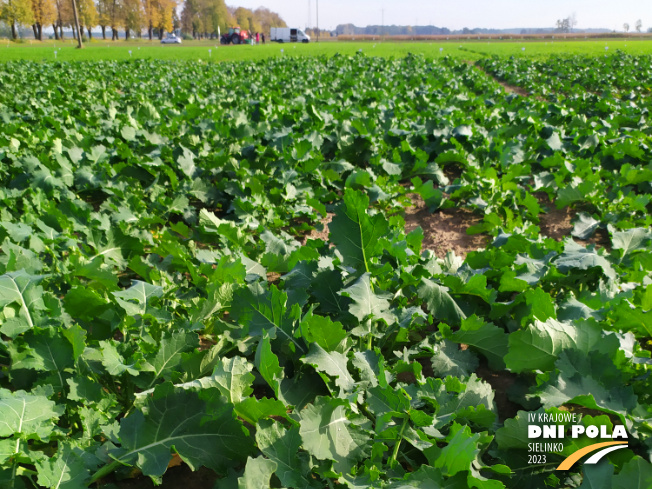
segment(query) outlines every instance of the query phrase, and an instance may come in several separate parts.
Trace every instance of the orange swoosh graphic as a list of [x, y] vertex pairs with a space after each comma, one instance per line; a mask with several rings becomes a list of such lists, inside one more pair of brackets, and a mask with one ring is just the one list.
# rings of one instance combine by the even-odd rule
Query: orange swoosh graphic
[[607, 447], [607, 446], [628, 444], [628, 442], [613, 441], [615, 442], [603, 442], [590, 445], [578, 450], [566, 458], [555, 470], [568, 470], [581, 458], [585, 455], [600, 448]]

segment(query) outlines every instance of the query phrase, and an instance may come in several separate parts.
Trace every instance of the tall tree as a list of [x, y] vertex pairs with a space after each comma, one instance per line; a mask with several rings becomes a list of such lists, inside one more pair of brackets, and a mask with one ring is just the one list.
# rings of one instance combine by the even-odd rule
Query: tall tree
[[154, 29], [160, 22], [159, 15], [160, 11], [158, 7], [158, 0], [143, 0], [143, 9], [147, 26], [149, 40], [151, 41], [153, 38], [153, 33]]
[[34, 23], [32, 26], [34, 31], [35, 38], [40, 41], [42, 41], [42, 34], [43, 26], [54, 22], [56, 18], [56, 7], [53, 0], [31, 0]]
[[118, 0], [109, 0], [110, 3], [108, 12], [109, 20], [109, 24], [111, 28], [112, 32], [112, 40], [118, 40], [118, 27], [122, 22], [123, 13], [122, 10], [122, 3]]
[[98, 0], [96, 5], [96, 9], [98, 14], [98, 18], [97, 22], [101, 29], [103, 39], [106, 39], [106, 27], [110, 25], [111, 21], [110, 11], [111, 11], [112, 0]]
[[640, 33], [642, 29], [642, 20], [640, 19], [639, 18], [636, 22], [635, 27], [637, 32]]
[[73, 17], [72, 4], [70, 0], [55, 0], [55, 5], [57, 13], [56, 16], [56, 21], [54, 27], [56, 35], [57, 28], [59, 32], [59, 36], [54, 38], [64, 40], [63, 28], [72, 25], [73, 21]]
[[193, 38], [197, 38], [197, 32], [198, 20], [200, 9], [200, 0], [185, 0], [181, 16], [182, 30], [191, 34]]
[[145, 24], [145, 16], [142, 4], [139, 0], [123, 0], [123, 26], [125, 29], [125, 40], [127, 41], [130, 39], [132, 31], [141, 31]]
[[277, 13], [273, 12], [266, 8], [260, 7], [254, 11], [255, 17], [260, 24], [260, 31], [269, 34], [271, 27], [287, 27], [287, 24], [283, 20]]
[[89, 39], [93, 37], [91, 31], [93, 26], [97, 25], [98, 21], [98, 15], [96, 6], [93, 0], [77, 0], [78, 13], [81, 33], [83, 34], [84, 28], [85, 26], [87, 29]]
[[167, 32], [172, 32], [174, 29], [174, 17], [176, 10], [177, 4], [176, 0], [158, 0], [157, 4], [158, 16], [158, 22], [153, 26], [158, 29], [159, 35], [159, 39], [163, 39], [163, 34]]
[[0, 19], [5, 21], [11, 28], [12, 38], [17, 39], [18, 35], [17, 26], [28, 25], [34, 23], [34, 18], [32, 10], [31, 0], [0, 0]]
[[222, 31], [233, 25], [234, 21], [228, 7], [223, 0], [185, 0], [181, 19], [182, 29], [186, 32], [191, 33], [194, 38], [212, 37], [217, 36], [219, 27]]

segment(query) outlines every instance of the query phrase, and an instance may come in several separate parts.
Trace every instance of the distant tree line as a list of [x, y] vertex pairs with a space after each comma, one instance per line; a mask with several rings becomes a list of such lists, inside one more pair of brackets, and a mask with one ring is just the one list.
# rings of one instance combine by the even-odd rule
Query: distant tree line
[[[383, 26], [375, 25], [364, 27], [359, 27], [352, 24], [342, 24], [337, 26], [330, 34], [337, 36], [341, 35], [346, 36], [364, 35], [381, 36], [406, 36], [459, 35], [490, 35], [545, 34], [553, 32], [561, 32], [558, 21], [558, 28], [520, 28], [502, 29], [480, 28], [471, 28], [465, 27], [461, 29], [452, 30], [444, 27], [438, 27], [430, 25], [424, 26], [390, 25]], [[562, 28], [564, 32], [571, 32], [571, 16], [563, 20]], [[587, 32], [609, 32], [609, 29], [588, 29]]]
[[427, 35], [444, 35], [452, 33], [448, 28], [442, 28], [434, 26], [417, 26], [395, 25], [388, 25], [384, 26], [378, 25], [374, 25], [363, 27], [358, 27], [352, 24], [341, 24], [333, 31], [335, 35], [373, 35], [382, 36]]
[[[126, 40], [134, 36], [142, 37], [144, 31], [151, 41], [154, 37], [162, 38], [165, 33], [179, 29], [195, 38], [216, 37], [218, 32], [218, 26], [222, 31], [237, 25], [244, 29], [254, 32], [269, 32], [270, 27], [286, 27], [286, 24], [278, 14], [263, 7], [253, 10], [226, 6], [224, 0], [184, 0], [181, 18], [177, 15], [178, 0], [77, 0], [80, 29], [83, 38], [86, 29], [88, 38], [92, 38], [92, 30], [99, 26], [102, 38], [107, 40], [107, 32], [112, 40], [118, 40], [118, 30], [124, 30]], [[64, 38], [64, 30], [72, 30], [75, 39], [78, 35], [74, 26], [72, 4], [71, 0], [0, 0], [0, 32], [10, 36], [14, 39], [18, 38], [22, 26], [31, 26], [36, 40], [43, 40], [43, 30], [51, 27], [57, 40]]]
[[[90, 39], [93, 29], [99, 26], [104, 40], [107, 35], [107, 27], [111, 32], [111, 39], [118, 40], [118, 29], [123, 29], [128, 40], [133, 33], [140, 37], [146, 31], [151, 40], [154, 34], [161, 38], [164, 32], [173, 31], [177, 4], [175, 0], [77, 0], [80, 29], [83, 36], [85, 28]], [[58, 40], [64, 38], [64, 29], [71, 28], [76, 39], [78, 35], [74, 27], [72, 4], [71, 0], [0, 0], [0, 19], [9, 26], [12, 38], [17, 39], [19, 26], [31, 25], [36, 40], [43, 40], [43, 28], [52, 27], [54, 38]]]
[[241, 7], [237, 8], [227, 6], [224, 0], [184, 0], [181, 18], [181, 30], [196, 39], [217, 37], [219, 32], [224, 32], [230, 27], [238, 26], [242, 29], [257, 32], [269, 33], [271, 27], [287, 27], [286, 23], [278, 14], [263, 7], [253, 10]]

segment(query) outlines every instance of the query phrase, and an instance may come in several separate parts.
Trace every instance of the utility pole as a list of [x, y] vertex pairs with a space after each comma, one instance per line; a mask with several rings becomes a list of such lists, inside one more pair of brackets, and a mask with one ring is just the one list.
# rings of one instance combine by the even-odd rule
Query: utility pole
[[319, 28], [319, 15], [318, 0], [316, 0], [316, 19], [317, 37], [317, 42], [319, 42], [320, 31]]
[[76, 1], [72, 0], [72, 4], [73, 12], [74, 17], [75, 27], [77, 31], [78, 44], [77, 48], [81, 49], [83, 48], [82, 39], [79, 26], [77, 10]]

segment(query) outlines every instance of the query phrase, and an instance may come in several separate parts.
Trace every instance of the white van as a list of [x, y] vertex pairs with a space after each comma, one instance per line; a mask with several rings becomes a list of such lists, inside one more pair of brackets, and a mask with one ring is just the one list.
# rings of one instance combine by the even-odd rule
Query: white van
[[270, 37], [271, 41], [280, 42], [278, 43], [289, 42], [301, 42], [306, 43], [310, 42], [310, 36], [306, 34], [301, 30], [296, 28], [280, 27], [271, 27], [270, 32]]

